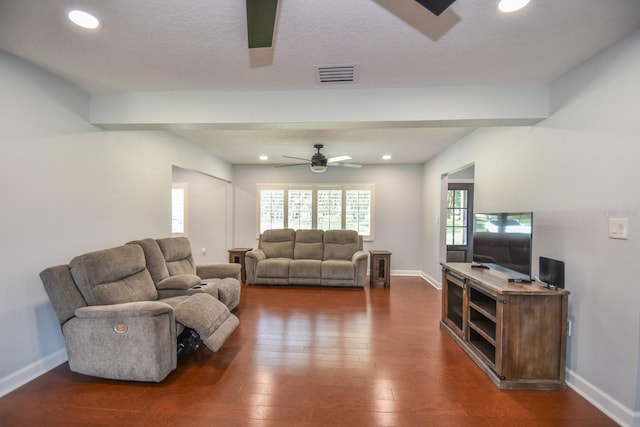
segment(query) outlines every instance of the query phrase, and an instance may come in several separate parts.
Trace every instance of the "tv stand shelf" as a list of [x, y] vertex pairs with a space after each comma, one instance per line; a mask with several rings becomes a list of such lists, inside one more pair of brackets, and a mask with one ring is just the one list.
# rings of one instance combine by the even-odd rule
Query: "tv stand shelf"
[[565, 379], [565, 363], [568, 292], [564, 290], [550, 290], [538, 281], [528, 284], [509, 282], [506, 274], [492, 270], [474, 268], [468, 263], [444, 263], [443, 267], [442, 294], [442, 313], [441, 326], [500, 389], [535, 389], [554, 390], [566, 388]]

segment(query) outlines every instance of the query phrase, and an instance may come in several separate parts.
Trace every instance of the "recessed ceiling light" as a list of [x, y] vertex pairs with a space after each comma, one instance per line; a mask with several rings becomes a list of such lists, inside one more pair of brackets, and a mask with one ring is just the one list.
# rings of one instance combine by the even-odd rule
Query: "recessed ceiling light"
[[383, 155], [382, 158], [384, 160], [390, 160], [392, 158], [391, 155]]
[[259, 158], [260, 160], [264, 161], [268, 160], [268, 156], [264, 155], [260, 155]]
[[79, 26], [86, 29], [97, 29], [101, 27], [101, 22], [93, 15], [87, 12], [80, 10], [72, 10], [68, 13], [68, 17], [70, 21]]
[[498, 7], [500, 11], [507, 13], [516, 11], [521, 9], [526, 6], [529, 2], [529, 0], [500, 0]]

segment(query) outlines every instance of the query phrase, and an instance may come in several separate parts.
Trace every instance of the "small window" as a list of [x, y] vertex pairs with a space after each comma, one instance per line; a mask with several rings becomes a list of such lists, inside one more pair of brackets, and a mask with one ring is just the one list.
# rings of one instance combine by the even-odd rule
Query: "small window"
[[188, 183], [173, 183], [172, 188], [172, 210], [171, 225], [172, 235], [177, 236], [188, 236]]

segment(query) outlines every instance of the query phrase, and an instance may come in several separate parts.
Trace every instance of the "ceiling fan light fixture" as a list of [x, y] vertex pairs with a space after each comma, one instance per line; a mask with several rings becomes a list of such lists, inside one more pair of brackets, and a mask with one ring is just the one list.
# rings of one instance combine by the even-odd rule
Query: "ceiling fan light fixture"
[[322, 173], [326, 171], [327, 167], [322, 165], [310, 165], [310, 168], [312, 172], [317, 173]]
[[498, 7], [501, 12], [509, 13], [514, 12], [523, 8], [528, 4], [530, 0], [500, 0]]

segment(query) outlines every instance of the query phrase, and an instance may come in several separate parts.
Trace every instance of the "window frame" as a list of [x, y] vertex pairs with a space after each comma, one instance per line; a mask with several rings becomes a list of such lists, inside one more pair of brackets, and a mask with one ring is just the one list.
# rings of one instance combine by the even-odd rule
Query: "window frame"
[[369, 221], [369, 234], [363, 235], [363, 240], [368, 241], [374, 241], [375, 219], [375, 184], [271, 184], [262, 183], [257, 184], [256, 197], [256, 238], [259, 238], [262, 228], [262, 208], [261, 204], [262, 198], [262, 191], [267, 190], [272, 191], [274, 190], [283, 191], [284, 198], [283, 209], [284, 228], [291, 228], [289, 225], [289, 190], [312, 190], [312, 228], [318, 228], [318, 192], [324, 190], [337, 190], [341, 191], [341, 225], [340, 229], [345, 229], [347, 221], [346, 201], [348, 191], [369, 191], [369, 209], [368, 213]]
[[[177, 237], [188, 237], [188, 221], [189, 217], [188, 212], [188, 182], [179, 182], [177, 183], [172, 183], [171, 204], [171, 232], [172, 236]], [[183, 190], [182, 206], [183, 206], [182, 212], [182, 216], [183, 232], [174, 232], [174, 215], [175, 209], [174, 190]]]
[[473, 190], [474, 192], [473, 184], [459, 183], [450, 183], [446, 192], [455, 191], [466, 191], [466, 208], [457, 207], [449, 208], [447, 205], [447, 219], [449, 211], [454, 210], [464, 210], [466, 215], [466, 224], [462, 226], [458, 226], [454, 225], [450, 227], [447, 222], [445, 225], [445, 236], [449, 235], [448, 228], [457, 229], [464, 229], [466, 242], [465, 244], [456, 243], [454, 244], [450, 244], [446, 243], [447, 249], [449, 251], [461, 250], [470, 251], [472, 243], [473, 229], [473, 215], [474, 211], [473, 200]]

